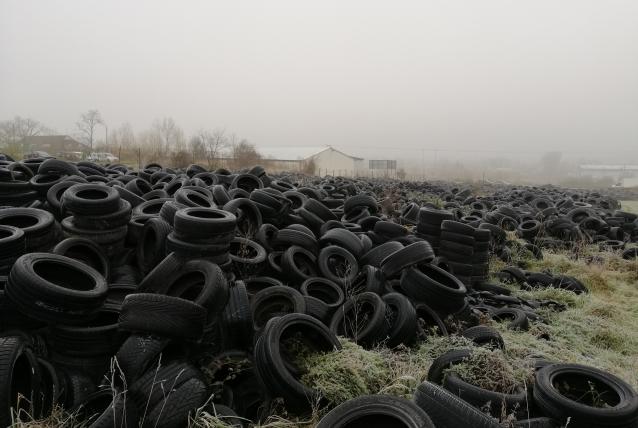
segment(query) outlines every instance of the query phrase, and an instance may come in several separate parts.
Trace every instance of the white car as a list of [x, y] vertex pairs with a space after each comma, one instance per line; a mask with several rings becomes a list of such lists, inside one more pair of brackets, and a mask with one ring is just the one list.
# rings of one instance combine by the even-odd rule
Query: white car
[[87, 160], [92, 162], [107, 163], [112, 163], [116, 162], [120, 159], [119, 158], [110, 153], [102, 152], [95, 152], [90, 154], [87, 156]]

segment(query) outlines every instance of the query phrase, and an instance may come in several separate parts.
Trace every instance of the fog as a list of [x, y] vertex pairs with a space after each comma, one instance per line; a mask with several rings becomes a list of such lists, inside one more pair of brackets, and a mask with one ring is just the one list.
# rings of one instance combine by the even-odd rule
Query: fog
[[330, 145], [357, 156], [431, 161], [435, 159], [464, 160], [494, 157], [538, 159], [545, 151], [562, 151], [566, 156], [638, 163], [638, 4], [635, 0], [483, 1], [285, 1], [174, 1], [0, 0], [0, 120], [18, 115], [35, 118], [60, 133], [75, 134], [80, 113], [97, 108], [110, 127], [129, 121], [137, 132], [148, 128], [156, 118], [172, 117], [187, 135], [201, 128], [225, 128], [262, 147]]

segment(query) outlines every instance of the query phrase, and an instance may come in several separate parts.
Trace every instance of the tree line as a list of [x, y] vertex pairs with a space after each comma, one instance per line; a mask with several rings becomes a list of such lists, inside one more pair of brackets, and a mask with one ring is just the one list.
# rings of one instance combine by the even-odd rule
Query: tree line
[[[205, 163], [211, 168], [222, 166], [241, 167], [254, 164], [262, 158], [253, 143], [223, 128], [200, 129], [188, 136], [172, 117], [168, 117], [154, 120], [148, 129], [135, 132], [131, 124], [127, 122], [114, 126], [109, 126], [96, 108], [80, 114], [75, 127], [77, 131], [70, 136], [87, 145], [87, 152], [109, 152], [119, 157], [122, 162], [139, 165], [150, 162], [166, 162], [176, 166], [184, 166], [191, 163]], [[25, 154], [20, 142], [26, 137], [57, 134], [54, 130], [35, 119], [17, 116], [12, 119], [0, 121], [0, 148], [19, 159]]]

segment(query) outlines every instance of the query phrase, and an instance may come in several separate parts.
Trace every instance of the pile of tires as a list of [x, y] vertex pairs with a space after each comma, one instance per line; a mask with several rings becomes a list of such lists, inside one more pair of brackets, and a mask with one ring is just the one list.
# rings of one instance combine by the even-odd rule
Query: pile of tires
[[[77, 413], [90, 426], [132, 426], [183, 427], [198, 410], [230, 417], [238, 423], [262, 421], [272, 406], [282, 404], [290, 413], [305, 414], [318, 404], [328, 404], [319, 392], [302, 382], [302, 373], [288, 349], [292, 340], [307, 352], [330, 352], [341, 347], [338, 336], [346, 337], [366, 348], [412, 346], [428, 335], [448, 335], [448, 326], [465, 326], [463, 334], [478, 345], [502, 348], [505, 343], [495, 330], [482, 325], [487, 317], [516, 329], [526, 329], [531, 322], [544, 322], [537, 313], [538, 308], [564, 309], [558, 302], [525, 300], [511, 295], [510, 289], [487, 281], [489, 257], [506, 258], [515, 231], [542, 255], [541, 247], [584, 239], [604, 243], [613, 250], [630, 249], [636, 218], [619, 211], [615, 201], [591, 194], [565, 201], [565, 193], [554, 189], [496, 190], [491, 197], [474, 198], [469, 191], [437, 183], [424, 190], [443, 199], [444, 207], [422, 206], [406, 196], [414, 184], [404, 182], [396, 211], [381, 201], [385, 182], [326, 177], [308, 185], [291, 177], [271, 177], [260, 166], [236, 174], [222, 168], [211, 172], [195, 165], [179, 170], [152, 164], [137, 172], [123, 166], [43, 159], [15, 162], [5, 157], [0, 169], [0, 265], [0, 426], [9, 425], [12, 410], [26, 411], [18, 396], [29, 398], [31, 416], [44, 417], [57, 405]], [[470, 388], [449, 377], [420, 385], [414, 402], [386, 396], [362, 397], [332, 409], [319, 426], [351, 426], [377, 420], [384, 426], [492, 426], [495, 422], [475, 409], [486, 404], [460, 391]], [[633, 420], [635, 392], [606, 374], [587, 372], [586, 376], [619, 397], [608, 402], [621, 415], [607, 424], [605, 416], [565, 402], [571, 396], [551, 390], [555, 376], [539, 370], [533, 398], [539, 415], [559, 421], [596, 421], [597, 426], [620, 426]], [[581, 293], [587, 289], [574, 278], [526, 271], [513, 266], [498, 274], [502, 281], [526, 287], [553, 286]], [[582, 382], [567, 372], [555, 375], [579, 388]], [[621, 237], [622, 245], [607, 241]]]

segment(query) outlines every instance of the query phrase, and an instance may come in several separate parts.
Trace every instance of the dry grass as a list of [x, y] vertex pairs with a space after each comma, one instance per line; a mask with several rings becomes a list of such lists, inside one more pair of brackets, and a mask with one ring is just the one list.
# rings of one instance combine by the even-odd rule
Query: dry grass
[[[517, 255], [529, 270], [559, 273], [577, 277], [590, 290], [590, 294], [576, 295], [568, 291], [550, 288], [527, 291], [521, 290], [515, 285], [508, 285], [514, 294], [528, 299], [555, 300], [568, 306], [565, 311], [540, 310], [547, 323], [533, 322], [528, 331], [510, 330], [503, 324], [493, 323], [504, 337], [506, 348], [504, 352], [477, 349], [475, 355], [455, 369], [461, 377], [474, 384], [495, 390], [506, 391], [514, 385], [529, 382], [529, 367], [522, 363], [532, 355], [542, 355], [555, 361], [580, 363], [597, 367], [613, 373], [638, 388], [638, 274], [638, 262], [624, 260], [615, 252], [599, 252], [596, 246], [580, 247], [578, 260], [567, 252], [558, 253], [546, 252], [543, 260], [536, 260], [523, 253]], [[449, 349], [472, 346], [468, 340], [455, 336], [447, 338], [432, 336], [416, 347], [391, 350], [381, 347], [370, 351], [342, 338], [343, 350], [319, 355], [301, 352], [296, 362], [304, 366], [307, 371], [301, 381], [321, 392], [333, 406], [362, 394], [391, 394], [410, 398], [417, 385], [425, 379], [432, 360]], [[301, 418], [286, 414], [283, 408], [276, 408], [273, 415], [257, 427], [266, 428], [312, 427], [328, 409], [315, 409], [309, 417]], [[35, 428], [76, 427], [81, 425], [74, 417], [57, 408], [49, 419], [36, 421], [26, 418], [14, 424], [12, 428]], [[191, 420], [189, 426], [200, 428], [225, 428], [230, 426], [221, 418], [200, 410]], [[504, 267], [504, 263], [494, 260], [491, 264], [493, 273]], [[596, 263], [587, 261], [592, 254], [600, 257]]]

